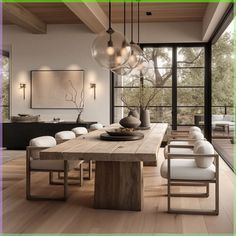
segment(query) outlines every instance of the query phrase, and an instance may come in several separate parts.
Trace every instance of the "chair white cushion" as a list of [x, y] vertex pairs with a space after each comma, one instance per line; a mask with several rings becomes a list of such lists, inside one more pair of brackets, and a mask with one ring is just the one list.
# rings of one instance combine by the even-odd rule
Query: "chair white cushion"
[[[29, 145], [29, 146], [38, 147], [46, 147], [48, 148], [56, 146], [57, 143], [56, 142], [55, 138], [50, 136], [40, 136], [42, 137], [38, 137], [30, 140]], [[31, 157], [34, 159], [39, 159], [39, 154], [41, 150], [32, 150], [31, 153]]]
[[[198, 168], [194, 159], [172, 159], [171, 162], [171, 178], [173, 179], [186, 180], [213, 180], [215, 177], [215, 167], [213, 164], [208, 168]], [[166, 160], [162, 163], [161, 170], [161, 175], [164, 179], [168, 177], [168, 160]]]
[[[191, 148], [170, 148], [170, 154], [193, 154], [193, 149]], [[168, 144], [164, 149], [164, 157], [167, 158], [168, 156]]]
[[42, 147], [51, 147], [56, 146], [56, 141], [54, 137], [48, 136], [40, 136], [42, 137], [38, 137], [30, 140], [29, 146]]
[[70, 131], [63, 131], [59, 132], [55, 134], [55, 139], [58, 140], [68, 140], [76, 138], [76, 136], [74, 132]]
[[[64, 161], [58, 160], [32, 160], [31, 159], [30, 164], [31, 169], [38, 170], [44, 170], [59, 171], [63, 171], [64, 169]], [[68, 170], [70, 170], [74, 168], [78, 163], [78, 161], [68, 161]]]
[[72, 131], [73, 132], [77, 135], [75, 136], [86, 134], [88, 133], [87, 129], [84, 127], [75, 127], [77, 128], [73, 128]]
[[198, 131], [201, 132], [201, 129], [200, 128], [196, 126], [192, 126], [191, 128], [190, 126], [189, 133], [190, 133], [194, 131]]
[[103, 129], [103, 125], [99, 123], [95, 124], [90, 125], [90, 130], [92, 131], [96, 130]]
[[[207, 141], [203, 141], [198, 143], [197, 147], [194, 148], [194, 153], [197, 154], [201, 154], [205, 155], [209, 154], [210, 155], [215, 153], [214, 148], [211, 143], [210, 143]], [[201, 168], [207, 168], [211, 166], [213, 162], [214, 158], [215, 157], [203, 157], [199, 156], [201, 157], [195, 157], [195, 161], [197, 166]]]

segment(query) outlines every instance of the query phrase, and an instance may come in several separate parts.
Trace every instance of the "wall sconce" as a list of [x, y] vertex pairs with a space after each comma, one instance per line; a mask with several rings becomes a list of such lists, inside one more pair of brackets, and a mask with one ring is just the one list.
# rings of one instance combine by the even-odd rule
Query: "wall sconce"
[[23, 89], [23, 98], [25, 101], [25, 94], [26, 84], [22, 83], [20, 83], [20, 89]]
[[93, 88], [94, 90], [94, 101], [96, 98], [96, 84], [94, 83], [90, 83], [90, 88]]

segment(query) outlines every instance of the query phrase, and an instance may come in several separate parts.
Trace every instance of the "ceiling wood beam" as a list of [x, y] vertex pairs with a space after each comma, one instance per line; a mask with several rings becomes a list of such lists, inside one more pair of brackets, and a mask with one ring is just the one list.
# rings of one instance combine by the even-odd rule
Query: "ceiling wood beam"
[[32, 33], [37, 34], [42, 34], [46, 33], [46, 24], [33, 14], [18, 3], [3, 3], [3, 12], [4, 18], [8, 19], [6, 20], [12, 23], [22, 27], [22, 28], [26, 29]]
[[228, 2], [219, 2], [217, 3], [209, 3], [207, 8], [203, 19], [202, 34], [202, 40], [204, 41], [208, 41], [214, 32], [218, 24], [229, 6], [230, 3]]
[[107, 29], [109, 24], [109, 21], [107, 16], [99, 5], [98, 3], [94, 2], [93, 3], [89, 2], [79, 2], [81, 3], [75, 2], [64, 2], [67, 7], [94, 33], [99, 33]]

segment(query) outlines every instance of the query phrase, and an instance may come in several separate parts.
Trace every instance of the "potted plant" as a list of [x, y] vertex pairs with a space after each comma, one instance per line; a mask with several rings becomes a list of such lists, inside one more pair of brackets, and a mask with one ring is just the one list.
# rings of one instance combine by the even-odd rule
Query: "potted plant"
[[141, 122], [141, 123], [140, 127], [147, 128], [151, 127], [150, 126], [150, 113], [149, 109], [148, 109], [151, 103], [155, 98], [157, 94], [156, 88], [152, 86], [149, 86], [147, 82], [145, 86], [144, 84], [146, 78], [145, 79], [141, 78], [141, 86], [138, 88], [132, 88], [124, 90], [121, 94], [121, 100], [126, 106], [130, 111], [129, 115], [130, 114], [134, 115], [133, 114], [137, 113], [137, 108], [136, 111], [134, 107], [139, 107], [140, 112], [140, 116], [139, 118]]

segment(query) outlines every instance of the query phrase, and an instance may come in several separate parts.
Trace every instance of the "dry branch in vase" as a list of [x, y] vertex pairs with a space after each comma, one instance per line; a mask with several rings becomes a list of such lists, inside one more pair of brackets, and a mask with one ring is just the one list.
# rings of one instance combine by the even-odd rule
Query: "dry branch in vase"
[[80, 96], [80, 102], [78, 105], [77, 100], [78, 93], [71, 80], [68, 81], [72, 89], [72, 92], [68, 92], [65, 96], [65, 101], [72, 102], [75, 106], [76, 110], [78, 111], [78, 115], [77, 122], [80, 121], [80, 117], [84, 109], [84, 93], [82, 88]]

